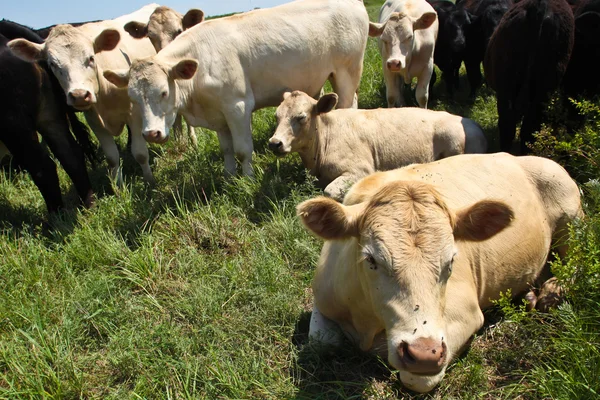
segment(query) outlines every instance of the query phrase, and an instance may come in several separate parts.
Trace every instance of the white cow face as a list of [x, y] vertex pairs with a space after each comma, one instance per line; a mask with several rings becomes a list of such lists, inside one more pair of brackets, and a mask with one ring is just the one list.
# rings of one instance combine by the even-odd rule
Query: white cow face
[[392, 72], [404, 72], [410, 64], [415, 41], [415, 30], [421, 29], [425, 29], [431, 26], [438, 16], [435, 12], [429, 12], [425, 13], [419, 18], [415, 18], [408, 16], [403, 13], [396, 12], [391, 14], [390, 18], [384, 24], [379, 24], [371, 22], [369, 28], [369, 35], [373, 37], [379, 37], [382, 45], [382, 57], [386, 68]]
[[451, 276], [454, 265], [460, 257], [455, 246], [455, 239], [472, 240], [484, 240], [500, 231], [510, 224], [512, 212], [505, 204], [493, 201], [483, 201], [456, 213], [451, 212], [433, 186], [420, 182], [397, 181], [384, 186], [367, 201], [356, 205], [346, 206], [327, 198], [319, 198], [302, 203], [298, 208], [298, 213], [307, 227], [322, 238], [333, 240], [356, 238], [356, 260], [349, 268], [354, 268], [363, 292], [355, 294], [371, 305], [375, 320], [382, 321], [386, 332], [389, 364], [400, 371], [401, 379], [405, 385], [419, 392], [429, 391], [441, 380], [452, 356], [448, 348], [459, 348], [448, 335], [445, 312], [447, 283]]
[[67, 96], [67, 103], [79, 110], [86, 110], [92, 107], [97, 101], [99, 86], [97, 71], [96, 54], [102, 51], [110, 51], [118, 45], [120, 38], [119, 32], [112, 29], [106, 29], [93, 41], [88, 38], [77, 29], [69, 25], [59, 25], [53, 28], [44, 44], [36, 44], [23, 39], [16, 39], [9, 43], [11, 50], [21, 58], [29, 61], [46, 60]]
[[108, 70], [104, 72], [105, 78], [118, 87], [128, 87], [128, 93], [134, 107], [134, 113], [141, 113], [142, 123], [142, 133], [147, 142], [162, 143], [168, 141], [169, 129], [173, 124], [177, 115], [179, 105], [176, 80], [187, 80], [192, 78], [196, 71], [198, 64], [196, 60], [183, 60], [173, 66], [165, 66], [152, 58], [144, 60], [137, 60], [132, 63], [130, 70], [120, 71], [112, 71]]
[[276, 117], [278, 124], [275, 132], [269, 141], [269, 147], [275, 154], [284, 155], [293, 152], [297, 152], [309, 147], [316, 135], [316, 119], [318, 115], [326, 113], [334, 109], [339, 97], [334, 93], [326, 94], [317, 101], [303, 92], [299, 91], [295, 91], [291, 93], [287, 91], [284, 95], [284, 99], [276, 111]]

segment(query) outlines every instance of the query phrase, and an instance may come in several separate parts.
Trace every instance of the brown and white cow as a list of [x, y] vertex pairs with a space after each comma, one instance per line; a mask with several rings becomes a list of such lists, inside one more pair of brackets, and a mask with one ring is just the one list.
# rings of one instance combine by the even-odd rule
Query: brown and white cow
[[387, 0], [381, 8], [379, 16], [379, 23], [370, 23], [369, 30], [369, 36], [379, 37], [379, 46], [382, 59], [384, 77], [387, 95], [388, 107], [401, 107], [405, 105], [403, 94], [403, 85], [412, 83], [413, 78], [417, 78], [416, 98], [420, 107], [427, 108], [429, 92], [429, 85], [433, 71], [433, 60], [435, 45], [438, 34], [438, 21], [436, 12], [426, 0]]
[[308, 200], [298, 206], [298, 213], [307, 228], [325, 240], [313, 282], [314, 306], [309, 335], [311, 339], [333, 344], [340, 341], [339, 328], [364, 351], [377, 351], [386, 356], [390, 365], [400, 371], [400, 378], [407, 387], [419, 392], [427, 392], [440, 382], [449, 363], [463, 350], [471, 336], [482, 327], [484, 320], [482, 310], [510, 288], [515, 296], [547, 278], [547, 260], [551, 249], [564, 256], [568, 223], [582, 215], [579, 188], [563, 168], [551, 160], [537, 157], [515, 157], [505, 153], [485, 155], [459, 155], [428, 164], [417, 164], [395, 170], [373, 174], [356, 183], [341, 204], [324, 197]]
[[226, 171], [232, 174], [236, 171], [235, 155], [241, 163], [244, 174], [252, 175], [251, 161], [253, 149], [251, 133], [251, 115], [254, 110], [279, 104], [284, 92], [292, 90], [301, 90], [315, 96], [319, 94], [324, 83], [328, 78], [339, 95], [339, 107], [346, 108], [356, 105], [356, 93], [362, 72], [364, 55], [368, 34], [368, 15], [361, 0], [299, 0], [268, 9], [261, 9], [201, 23], [185, 31], [155, 56], [134, 62], [129, 70], [105, 71], [105, 77], [117, 85], [126, 86], [129, 82], [129, 95], [142, 114], [144, 136], [148, 141], [162, 143], [168, 139], [168, 130], [172, 125], [177, 113], [181, 113], [192, 126], [202, 126], [216, 131], [224, 154]]
[[276, 154], [283, 155], [293, 152], [299, 153], [305, 167], [318, 177], [326, 195], [340, 201], [349, 187], [358, 180], [376, 171], [390, 170], [414, 163], [423, 163], [462, 153], [484, 153], [488, 145], [481, 127], [472, 120], [440, 111], [435, 111], [418, 108], [403, 108], [364, 110], [348, 109], [333, 110], [339, 97], [334, 93], [324, 95], [318, 101], [300, 91], [284, 94], [284, 99], [276, 112], [278, 124], [275, 132], [269, 141], [269, 146]]
[[58, 25], [52, 29], [44, 44], [37, 44], [24, 39], [12, 40], [8, 45], [15, 54], [28, 61], [46, 60], [66, 94], [68, 104], [83, 112], [89, 125], [96, 135], [106, 156], [112, 178], [121, 181], [119, 152], [113, 137], [120, 135], [125, 125], [129, 125], [132, 137], [132, 153], [142, 168], [144, 177], [147, 181], [152, 182], [153, 176], [149, 165], [148, 148], [141, 135], [141, 124], [138, 118], [132, 118], [130, 101], [126, 90], [119, 89], [103, 78], [103, 73], [105, 69], [128, 68], [132, 61], [155, 54], [155, 51], [149, 39], [135, 40], [122, 29], [125, 23], [135, 20], [143, 22], [147, 21], [158, 4], [150, 4], [135, 12], [112, 20], [84, 24], [77, 27], [69, 25]]
[[[190, 28], [195, 25], [204, 21], [204, 11], [197, 9], [191, 9], [184, 15], [166, 6], [160, 6], [155, 9], [147, 23], [143, 23], [138, 21], [132, 21], [127, 23], [124, 28], [130, 35], [137, 39], [148, 37], [152, 43], [157, 53], [170, 43], [185, 30]], [[187, 122], [187, 133], [195, 147], [197, 144], [197, 138], [193, 128]], [[182, 116], [179, 115], [176, 119], [173, 126], [174, 132], [178, 134], [182, 132]]]

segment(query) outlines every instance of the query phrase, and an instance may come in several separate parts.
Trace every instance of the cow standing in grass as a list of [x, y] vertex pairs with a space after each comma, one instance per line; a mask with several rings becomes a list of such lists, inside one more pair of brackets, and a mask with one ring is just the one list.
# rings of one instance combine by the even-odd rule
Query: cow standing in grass
[[122, 29], [125, 23], [135, 20], [146, 21], [158, 5], [154, 4], [144, 7], [136, 12], [111, 20], [94, 23], [89, 23], [76, 27], [68, 25], [58, 25], [53, 28], [45, 42], [40, 44], [18, 38], [8, 43], [13, 52], [23, 59], [29, 61], [43, 60], [47, 62], [66, 94], [68, 104], [83, 112], [89, 125], [97, 137], [107, 158], [111, 176], [115, 181], [121, 182], [119, 151], [113, 137], [120, 135], [126, 123], [131, 128], [132, 144], [132, 153], [142, 169], [144, 177], [149, 183], [154, 181], [149, 164], [149, 156], [147, 146], [141, 135], [141, 126], [139, 118], [132, 118], [130, 101], [126, 91], [118, 88], [106, 81], [102, 75], [104, 70], [110, 68], [125, 68], [138, 58], [155, 54], [155, 50], [148, 39], [140, 41], [134, 39]]
[[388, 107], [405, 107], [403, 92], [404, 83], [409, 84], [417, 77], [416, 96], [417, 102], [420, 107], [427, 108], [430, 81], [433, 73], [435, 44], [438, 34], [438, 21], [436, 13], [430, 4], [423, 0], [388, 0], [381, 8], [379, 16], [379, 23], [370, 23], [369, 30], [369, 36], [379, 37], [379, 47], [382, 59]]
[[284, 100], [277, 110], [276, 114], [278, 125], [273, 136], [269, 141], [269, 146], [276, 154], [283, 155], [293, 152], [298, 152], [304, 164], [318, 179], [326, 195], [340, 201], [349, 187], [358, 180], [376, 171], [393, 169], [413, 163], [423, 163], [463, 153], [484, 153], [488, 145], [481, 127], [472, 120], [444, 112], [412, 108], [361, 110], [348, 109], [333, 110], [339, 97], [334, 93], [325, 95], [317, 101], [304, 93], [296, 91], [284, 94]]
[[[325, 197], [308, 200], [298, 206], [298, 214], [308, 229], [325, 240], [313, 281], [314, 306], [309, 331], [309, 339], [331, 344], [340, 344], [342, 332], [363, 351], [374, 351], [387, 358], [390, 365], [400, 371], [400, 379], [406, 387], [419, 392], [429, 392], [441, 381], [450, 362], [463, 351], [472, 335], [482, 327], [484, 320], [482, 311], [509, 289], [515, 295], [528, 291], [532, 285], [548, 283], [545, 288], [556, 283], [549, 276], [548, 258], [551, 250], [564, 256], [569, 223], [582, 215], [578, 186], [560, 165], [548, 159], [536, 157], [516, 157], [503, 153], [488, 155], [461, 155], [428, 164], [418, 164], [395, 170], [373, 174], [356, 183], [341, 204]], [[539, 299], [538, 303], [548, 306], [546, 299]]]
[[184, 32], [155, 56], [134, 62], [129, 70], [105, 71], [105, 77], [120, 87], [128, 86], [129, 94], [143, 120], [143, 135], [149, 142], [164, 143], [177, 114], [181, 113], [192, 126], [202, 126], [216, 131], [225, 157], [225, 169], [230, 175], [236, 172], [236, 155], [245, 175], [253, 175], [251, 163], [253, 148], [251, 132], [251, 115], [254, 110], [279, 104], [284, 92], [291, 90], [301, 90], [313, 96], [318, 96], [324, 83], [328, 78], [339, 95], [339, 108], [356, 106], [356, 93], [360, 80], [369, 27], [368, 15], [361, 0], [299, 0], [269, 9], [260, 9], [245, 13], [203, 22]]

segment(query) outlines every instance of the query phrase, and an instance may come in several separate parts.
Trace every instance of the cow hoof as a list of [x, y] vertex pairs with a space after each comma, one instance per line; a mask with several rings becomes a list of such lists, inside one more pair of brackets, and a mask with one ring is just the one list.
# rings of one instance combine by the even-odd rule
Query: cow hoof
[[559, 284], [557, 278], [554, 277], [545, 282], [540, 291], [540, 293], [537, 297], [536, 309], [541, 312], [548, 312], [551, 308], [555, 308], [559, 304], [562, 302], [563, 296], [563, 292], [562, 288]]
[[530, 290], [524, 297], [527, 302], [526, 307], [527, 311], [531, 311], [536, 308], [537, 299], [538, 301], [537, 296], [533, 290]]

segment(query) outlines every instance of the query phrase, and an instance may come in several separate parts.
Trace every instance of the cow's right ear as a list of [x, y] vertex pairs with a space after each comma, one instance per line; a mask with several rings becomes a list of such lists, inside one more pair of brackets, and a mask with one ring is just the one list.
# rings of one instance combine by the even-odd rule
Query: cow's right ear
[[329, 240], [343, 239], [351, 237], [357, 237], [359, 233], [358, 221], [366, 206], [367, 202], [349, 206], [343, 205], [328, 197], [320, 197], [305, 201], [297, 206], [297, 214], [306, 228], [318, 236], [324, 239]]
[[328, 113], [334, 109], [338, 102], [338, 95], [335, 93], [328, 93], [319, 98], [316, 105], [316, 109], [318, 114]]
[[196, 9], [190, 9], [184, 16], [182, 20], [182, 26], [184, 30], [186, 30], [204, 21], [204, 13], [202, 10]]
[[170, 72], [170, 76], [174, 79], [181, 79], [185, 80], [190, 79], [194, 76], [198, 67], [198, 61], [191, 59], [185, 59], [178, 62], [175, 66], [171, 68]]
[[380, 37], [383, 32], [385, 24], [376, 23], [372, 22], [369, 22], [369, 31], [368, 33], [370, 37]]
[[97, 53], [104, 51], [111, 51], [116, 48], [120, 41], [120, 34], [118, 30], [114, 29], [105, 29], [95, 38], [94, 43], [94, 52]]
[[148, 25], [144, 23], [136, 21], [132, 21], [124, 25], [124, 30], [130, 34], [133, 37], [137, 39], [141, 39], [148, 36]]
[[436, 12], [426, 12], [413, 23], [413, 28], [414, 30], [425, 29], [429, 28], [435, 21], [437, 19], [437, 15]]
[[8, 42], [8, 47], [16, 56], [25, 61], [32, 62], [43, 60], [46, 58], [44, 52], [45, 44], [39, 44], [31, 42], [25, 39], [15, 39]]
[[124, 88], [128, 86], [129, 78], [129, 69], [122, 69], [120, 70], [114, 70], [116, 71], [109, 70], [105, 70], [102, 75], [111, 83], [119, 88]]

